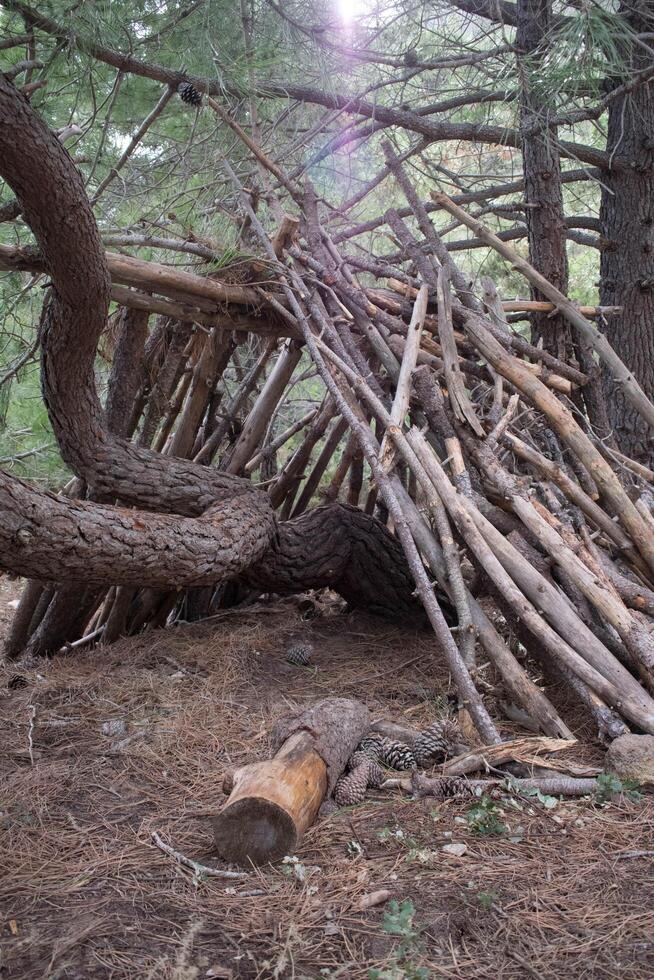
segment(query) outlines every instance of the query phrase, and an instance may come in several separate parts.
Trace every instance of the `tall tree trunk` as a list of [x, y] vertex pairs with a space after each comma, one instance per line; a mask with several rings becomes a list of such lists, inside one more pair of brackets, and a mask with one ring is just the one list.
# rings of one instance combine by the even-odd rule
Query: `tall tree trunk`
[[[631, 370], [650, 399], [654, 398], [654, 93], [651, 82], [637, 87], [630, 93], [611, 102], [609, 110], [607, 149], [617, 165], [604, 174], [600, 216], [603, 234], [610, 246], [601, 252], [600, 271], [600, 303], [623, 307], [619, 315], [610, 317], [604, 327], [608, 339]], [[636, 412], [610, 377], [605, 375], [604, 383], [610, 421], [621, 449], [628, 455], [649, 466], [654, 466], [654, 434]], [[652, 32], [652, 5], [650, 0], [630, 0], [620, 8], [636, 33]], [[652, 65], [652, 57], [643, 47], [635, 44], [624, 55], [632, 73]]]
[[[568, 291], [568, 266], [566, 250], [566, 227], [564, 215], [557, 130], [548, 123], [549, 108], [534, 90], [533, 84], [545, 51], [551, 19], [551, 0], [518, 0], [516, 41], [520, 53], [518, 63], [521, 92], [521, 124], [526, 213], [530, 262], [543, 276], [564, 293]], [[561, 315], [532, 314], [532, 332], [535, 340], [541, 338], [546, 349], [563, 360], [568, 360], [572, 349], [571, 329]], [[539, 301], [546, 298], [532, 288], [532, 298]]]

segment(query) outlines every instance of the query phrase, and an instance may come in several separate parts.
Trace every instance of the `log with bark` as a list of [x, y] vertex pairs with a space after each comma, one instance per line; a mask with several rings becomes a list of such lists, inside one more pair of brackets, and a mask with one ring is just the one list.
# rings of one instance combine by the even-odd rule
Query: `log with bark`
[[368, 709], [361, 703], [350, 699], [328, 698], [278, 723], [273, 738], [274, 757], [242, 767], [226, 777], [224, 788], [229, 797], [223, 809], [213, 820], [216, 848], [226, 861], [246, 866], [274, 861], [293, 854], [304, 832], [312, 825], [325, 798], [330, 795], [350, 756], [371, 724]]

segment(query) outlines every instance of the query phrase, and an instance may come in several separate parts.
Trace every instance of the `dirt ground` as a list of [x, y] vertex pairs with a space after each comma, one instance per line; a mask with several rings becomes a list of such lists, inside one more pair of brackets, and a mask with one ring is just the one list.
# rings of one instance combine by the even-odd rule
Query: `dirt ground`
[[[2, 848], [0, 976], [14, 978], [193, 980], [197, 978], [418, 978], [651, 978], [654, 974], [654, 798], [605, 806], [586, 800], [547, 809], [534, 801], [502, 806], [503, 833], [479, 835], [466, 819], [470, 801], [413, 801], [400, 791], [378, 791], [363, 805], [335, 812], [318, 822], [304, 838], [293, 861], [251, 872], [239, 879], [196, 878], [153, 844], [152, 831], [183, 853], [216, 868], [209, 818], [222, 805], [222, 775], [239, 764], [266, 757], [272, 723], [291, 709], [332, 693], [362, 698], [374, 714], [420, 726], [443, 714], [452, 685], [429, 634], [412, 635], [380, 622], [332, 611], [304, 623], [293, 601], [227, 614], [202, 625], [185, 625], [38, 663], [0, 667], [0, 731], [3, 746], [0, 821]], [[302, 635], [315, 643], [315, 667], [301, 668], [285, 663], [284, 652], [290, 639]], [[361, 912], [361, 898], [384, 888], [400, 903], [400, 918], [389, 919], [390, 901]], [[0, 623], [18, 587], [2, 583]], [[467, 845], [461, 857], [442, 850], [453, 842]]]

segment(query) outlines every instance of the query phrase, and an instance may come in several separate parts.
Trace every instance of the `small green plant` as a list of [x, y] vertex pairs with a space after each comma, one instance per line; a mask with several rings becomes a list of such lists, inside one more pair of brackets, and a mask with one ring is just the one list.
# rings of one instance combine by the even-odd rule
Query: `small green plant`
[[481, 908], [487, 911], [491, 909], [497, 898], [497, 895], [493, 892], [481, 891], [477, 893], [476, 898]]
[[508, 827], [501, 819], [503, 812], [489, 796], [483, 794], [476, 803], [467, 811], [465, 819], [473, 832], [479, 835], [500, 835], [508, 832]]
[[415, 908], [411, 899], [405, 899], [401, 904], [396, 900], [391, 901], [382, 922], [382, 930], [386, 933], [400, 938], [399, 944], [392, 953], [392, 961], [388, 967], [380, 970], [372, 968], [368, 972], [369, 980], [428, 980], [428, 973], [426, 969], [415, 965], [411, 961], [420, 951], [420, 929], [414, 925]]
[[507, 789], [523, 797], [535, 798], [539, 803], [547, 809], [552, 809], [556, 807], [559, 801], [556, 797], [542, 793], [537, 787], [521, 787], [517, 781], [509, 777], [506, 781]]
[[640, 802], [644, 796], [639, 790], [639, 784], [633, 780], [621, 780], [616, 774], [610, 773], [604, 773], [597, 776], [595, 795], [595, 800], [600, 805], [606, 805], [612, 802], [614, 797], [621, 795], [625, 796], [630, 802]]

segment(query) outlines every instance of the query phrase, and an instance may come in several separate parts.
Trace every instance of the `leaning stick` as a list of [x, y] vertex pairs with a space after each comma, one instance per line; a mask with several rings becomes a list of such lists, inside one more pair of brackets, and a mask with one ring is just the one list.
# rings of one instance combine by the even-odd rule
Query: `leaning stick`
[[[425, 489], [433, 482], [458, 528], [492, 579], [517, 610], [520, 617], [556, 660], [563, 663], [580, 676], [610, 703], [620, 706], [621, 712], [649, 731], [654, 731], [654, 704], [633, 678], [585, 628], [595, 646], [595, 658], [599, 657], [612, 677], [620, 677], [620, 684], [606, 677], [558, 635], [520, 591], [475, 526], [478, 519], [491, 531], [496, 531], [467, 501], [456, 493], [422, 434], [414, 428], [406, 437], [399, 431], [391, 433], [399, 449]], [[312, 337], [313, 345], [327, 356], [366, 400], [374, 414], [388, 425], [391, 417], [362, 379], [322, 342]], [[574, 616], [577, 631], [585, 629], [584, 624], [558, 596], [557, 616], [562, 617], [566, 612]], [[531, 572], [538, 576], [539, 594], [549, 584], [529, 566]], [[499, 533], [500, 542], [515, 553], [520, 565], [521, 557]], [[457, 649], [457, 660], [463, 665]]]
[[295, 435], [313, 421], [318, 413], [319, 409], [316, 406], [300, 418], [289, 427], [277, 436], [254, 456], [247, 464], [244, 469], [245, 474], [248, 475], [256, 470], [268, 455], [272, 455], [276, 451]]
[[[416, 366], [422, 331], [428, 303], [428, 288], [426, 284], [422, 284], [417, 294], [404, 348], [401, 365], [391, 412], [392, 425], [396, 427], [402, 425], [409, 408], [411, 378]], [[386, 473], [392, 468], [395, 450], [388, 431], [383, 438], [380, 456], [380, 464]]]
[[600, 333], [596, 326], [582, 315], [576, 305], [554, 286], [529, 263], [478, 220], [473, 218], [442, 192], [431, 192], [433, 200], [469, 228], [490, 247], [500, 254], [540, 292], [550, 300], [567, 320], [572, 324], [610, 370], [615, 380], [622, 388], [626, 397], [643, 418], [654, 428], [654, 405], [648, 398], [632, 373], [613, 349], [604, 335]]
[[452, 306], [449, 285], [449, 271], [443, 267], [438, 273], [437, 288], [439, 327], [439, 335], [441, 343], [445, 376], [451, 405], [457, 419], [467, 422], [477, 436], [483, 437], [484, 431], [467, 393], [459, 362], [452, 321]]
[[626, 491], [609, 465], [577, 423], [572, 414], [540, 380], [525, 369], [525, 365], [517, 358], [507, 353], [486, 327], [481, 317], [469, 314], [465, 322], [465, 329], [479, 351], [499, 373], [508, 380], [519, 390], [541, 411], [546, 415], [552, 427], [581, 461], [612, 507], [650, 568], [654, 572], [654, 538], [642, 516], [630, 499]]
[[[500, 743], [501, 737], [481, 698], [454, 642], [435, 595], [403, 513], [387, 475], [379, 465], [378, 448], [369, 428], [335, 379], [320, 351], [329, 349], [323, 343], [320, 348], [305, 314], [285, 276], [289, 274], [303, 296], [307, 291], [300, 277], [291, 270], [285, 271], [279, 278], [284, 294], [303, 334], [309, 353], [338, 409], [356, 435], [368, 462], [393, 521], [419, 595], [452, 674], [462, 701], [469, 710], [480, 736], [488, 743]], [[238, 193], [243, 207], [249, 215], [253, 227], [272, 260], [274, 254], [267, 235], [248, 201], [232, 168], [225, 160], [223, 165]]]

